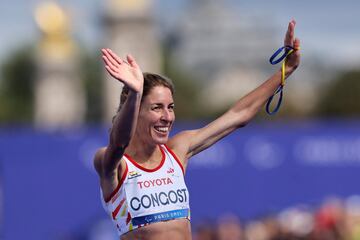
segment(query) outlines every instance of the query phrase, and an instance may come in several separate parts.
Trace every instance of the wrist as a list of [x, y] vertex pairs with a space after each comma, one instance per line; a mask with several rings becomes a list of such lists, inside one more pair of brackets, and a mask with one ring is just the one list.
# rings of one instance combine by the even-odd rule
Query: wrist
[[[285, 65], [285, 77], [286, 79], [296, 70], [297, 66], [293, 67], [295, 66], [290, 67]], [[281, 69], [280, 70], [281, 72]]]
[[141, 99], [143, 91], [141, 90], [142, 91], [129, 90], [128, 96], [127, 98], [137, 99]]

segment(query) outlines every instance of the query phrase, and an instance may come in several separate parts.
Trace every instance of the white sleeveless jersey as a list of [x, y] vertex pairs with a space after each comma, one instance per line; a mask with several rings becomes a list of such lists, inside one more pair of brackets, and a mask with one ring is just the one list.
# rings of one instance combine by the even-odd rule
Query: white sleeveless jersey
[[126, 164], [126, 168], [118, 186], [110, 197], [104, 201], [103, 197], [101, 197], [105, 210], [107, 211], [115, 225], [120, 236], [121, 235], [137, 228], [142, 227], [155, 222], [165, 221], [180, 218], [186, 218], [190, 221], [189, 194], [184, 179], [184, 170], [180, 162], [172, 151], [165, 145], [161, 145], [160, 148], [162, 155], [161, 163], [154, 169], [147, 169], [139, 165], [129, 156], [125, 154], [124, 157]]

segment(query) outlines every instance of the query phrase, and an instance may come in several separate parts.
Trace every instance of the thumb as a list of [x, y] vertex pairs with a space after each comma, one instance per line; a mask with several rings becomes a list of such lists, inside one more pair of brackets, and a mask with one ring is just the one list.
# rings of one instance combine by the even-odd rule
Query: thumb
[[131, 66], [135, 68], [139, 68], [138, 64], [136, 62], [133, 56], [129, 54], [127, 54], [127, 60], [130, 65]]
[[293, 46], [295, 50], [300, 50], [300, 42], [299, 38], [295, 38]]

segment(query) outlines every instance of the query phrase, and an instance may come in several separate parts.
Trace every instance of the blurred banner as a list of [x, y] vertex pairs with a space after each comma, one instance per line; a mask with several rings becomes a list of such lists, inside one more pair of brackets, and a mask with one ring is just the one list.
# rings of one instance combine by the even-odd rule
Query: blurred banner
[[[252, 124], [227, 137], [207, 150], [191, 159], [188, 168], [186, 180], [190, 193], [193, 224], [208, 218], [213, 219], [225, 213], [233, 213], [246, 220], [277, 212], [290, 206], [301, 204], [316, 207], [326, 198], [332, 196], [343, 198], [360, 194], [359, 184], [360, 178], [360, 134], [359, 121], [347, 122], [313, 122]], [[108, 137], [108, 130], [101, 128], [76, 129], [54, 132], [41, 132], [29, 129], [2, 128], [0, 132], [0, 188], [3, 192], [0, 199], [2, 226], [0, 235], [7, 239], [101, 239], [94, 236], [116, 233], [111, 227], [101, 227], [103, 223], [110, 223], [101, 205], [98, 178], [93, 168], [92, 159], [97, 148], [106, 145]], [[191, 129], [203, 126], [200, 124], [178, 124], [174, 133], [183, 129]]]

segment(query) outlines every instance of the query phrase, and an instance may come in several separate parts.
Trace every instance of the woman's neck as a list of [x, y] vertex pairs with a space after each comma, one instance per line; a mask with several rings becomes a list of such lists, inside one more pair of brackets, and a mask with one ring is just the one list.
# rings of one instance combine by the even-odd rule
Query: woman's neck
[[134, 159], [137, 163], [147, 165], [151, 165], [159, 163], [160, 160], [161, 162], [161, 157], [162, 155], [159, 147], [156, 143], [155, 145], [145, 144], [134, 139], [130, 143], [128, 147], [126, 148], [125, 152]]

